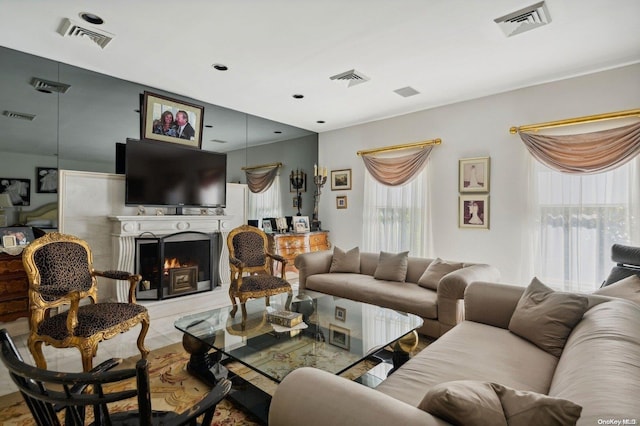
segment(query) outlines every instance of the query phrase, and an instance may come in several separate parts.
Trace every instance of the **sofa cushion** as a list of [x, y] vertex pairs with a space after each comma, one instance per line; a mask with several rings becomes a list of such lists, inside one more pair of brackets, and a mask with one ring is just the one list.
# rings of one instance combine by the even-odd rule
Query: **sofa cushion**
[[581, 320], [584, 313], [588, 308], [588, 301], [586, 297], [571, 293], [557, 292], [541, 283], [538, 279], [534, 278], [523, 294], [518, 303], [509, 323], [509, 330], [519, 336], [531, 342], [542, 349], [558, 357], [560, 356], [567, 338], [577, 323]]
[[428, 289], [437, 290], [438, 284], [443, 276], [449, 273], [462, 268], [464, 263], [454, 262], [447, 262], [437, 257], [426, 269], [418, 281], [419, 285]]
[[381, 251], [379, 257], [378, 264], [374, 273], [374, 278], [381, 280], [395, 281], [404, 282], [406, 278], [408, 263], [408, 251], [399, 253], [392, 253]]
[[455, 425], [476, 426], [492, 425], [497, 426], [508, 426], [500, 400], [490, 383], [470, 380], [463, 380], [441, 383], [431, 388], [417, 407], [447, 421]]
[[330, 270], [331, 273], [341, 272], [346, 273], [360, 273], [360, 256], [359, 247], [355, 247], [347, 252], [334, 245], [333, 255]]
[[640, 276], [632, 275], [617, 282], [601, 288], [595, 291], [594, 294], [627, 299], [640, 304]]

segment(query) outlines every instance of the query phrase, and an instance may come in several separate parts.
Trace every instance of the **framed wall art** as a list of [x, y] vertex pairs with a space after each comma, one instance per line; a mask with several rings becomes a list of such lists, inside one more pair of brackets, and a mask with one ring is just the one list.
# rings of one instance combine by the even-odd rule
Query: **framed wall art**
[[480, 157], [476, 158], [459, 159], [459, 193], [485, 193], [489, 192], [490, 178], [490, 157]]
[[459, 198], [459, 228], [466, 228], [489, 229], [489, 195], [461, 195]]
[[350, 330], [330, 323], [329, 330], [329, 343], [335, 346], [348, 350], [350, 349]]
[[331, 170], [331, 190], [350, 190], [352, 186], [351, 183], [351, 175], [352, 177], [351, 169], [344, 169], [340, 170]]
[[143, 96], [142, 117], [142, 139], [148, 139], [181, 144], [193, 147], [201, 148], [203, 124], [204, 107], [145, 91]]
[[336, 305], [335, 310], [335, 319], [343, 322], [346, 321], [346, 308], [338, 307]]
[[339, 209], [346, 209], [347, 207], [347, 196], [337, 196], [336, 199], [336, 208]]
[[31, 179], [13, 178], [0, 178], [0, 193], [9, 194], [13, 206], [30, 206]]
[[58, 168], [54, 168], [36, 167], [36, 193], [57, 193], [58, 183]]

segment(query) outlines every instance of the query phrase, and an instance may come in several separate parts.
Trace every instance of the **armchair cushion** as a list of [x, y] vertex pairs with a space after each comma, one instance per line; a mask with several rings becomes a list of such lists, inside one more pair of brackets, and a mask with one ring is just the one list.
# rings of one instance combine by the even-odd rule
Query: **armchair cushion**
[[403, 282], [405, 281], [408, 267], [408, 251], [399, 253], [390, 253], [382, 251], [379, 256], [378, 264], [374, 273], [374, 279]]
[[347, 252], [334, 245], [333, 255], [330, 270], [331, 273], [335, 273], [339, 272], [346, 273], [360, 273], [360, 256], [359, 247], [355, 247]]
[[538, 279], [534, 278], [519, 300], [508, 327], [511, 332], [529, 341], [549, 353], [559, 358], [569, 335], [588, 308], [588, 301], [587, 297], [572, 293], [557, 292], [541, 283]]
[[290, 284], [285, 280], [275, 276], [263, 274], [257, 274], [259, 275], [254, 275], [243, 277], [241, 286], [239, 290], [241, 292], [246, 292], [265, 291], [286, 288], [290, 288]]
[[241, 259], [247, 267], [260, 266], [265, 264], [264, 240], [259, 234], [252, 232], [243, 232], [237, 234], [233, 239], [233, 244], [236, 258]]
[[423, 287], [434, 290], [437, 290], [438, 284], [443, 276], [449, 273], [462, 268], [464, 263], [458, 262], [447, 262], [437, 257], [427, 268], [419, 279], [417, 284]]

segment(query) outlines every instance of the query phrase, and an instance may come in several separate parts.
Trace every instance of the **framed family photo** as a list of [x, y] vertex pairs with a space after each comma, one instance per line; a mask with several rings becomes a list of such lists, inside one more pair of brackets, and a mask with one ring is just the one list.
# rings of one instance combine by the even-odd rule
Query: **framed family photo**
[[489, 229], [489, 195], [461, 195], [459, 198], [459, 227], [466, 228]]
[[6, 247], [5, 242], [12, 244], [15, 246], [25, 246], [34, 241], [35, 239], [32, 227], [4, 227], [0, 229], [0, 236], [2, 236], [2, 241], [4, 246]]
[[490, 157], [480, 157], [476, 158], [459, 159], [459, 193], [484, 193], [489, 192], [490, 176]]
[[331, 170], [331, 190], [350, 190], [352, 185], [351, 184], [351, 169], [345, 169], [341, 170]]
[[292, 223], [293, 221], [293, 228], [295, 233], [303, 233], [308, 232], [310, 231], [309, 218], [308, 216], [293, 216]]
[[181, 144], [193, 147], [201, 148], [202, 140], [204, 107], [145, 91], [143, 99], [142, 114], [142, 139], [146, 139]]

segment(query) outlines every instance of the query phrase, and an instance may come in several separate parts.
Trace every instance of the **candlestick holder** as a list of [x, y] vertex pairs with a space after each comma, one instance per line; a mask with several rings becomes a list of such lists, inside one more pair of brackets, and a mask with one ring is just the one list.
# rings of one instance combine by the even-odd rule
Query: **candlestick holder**
[[319, 201], [322, 191], [321, 191], [327, 180], [327, 176], [321, 175], [322, 174], [314, 176], [314, 182], [316, 186], [316, 189], [314, 193], [314, 208], [311, 225], [311, 231], [317, 231], [321, 230], [321, 221], [319, 220], [318, 213]]
[[298, 211], [296, 215], [301, 217], [301, 212], [300, 210], [302, 206], [302, 202], [301, 191], [305, 184], [306, 177], [306, 173], [298, 170], [292, 170], [290, 176], [290, 181], [291, 185], [296, 191], [297, 209]]

